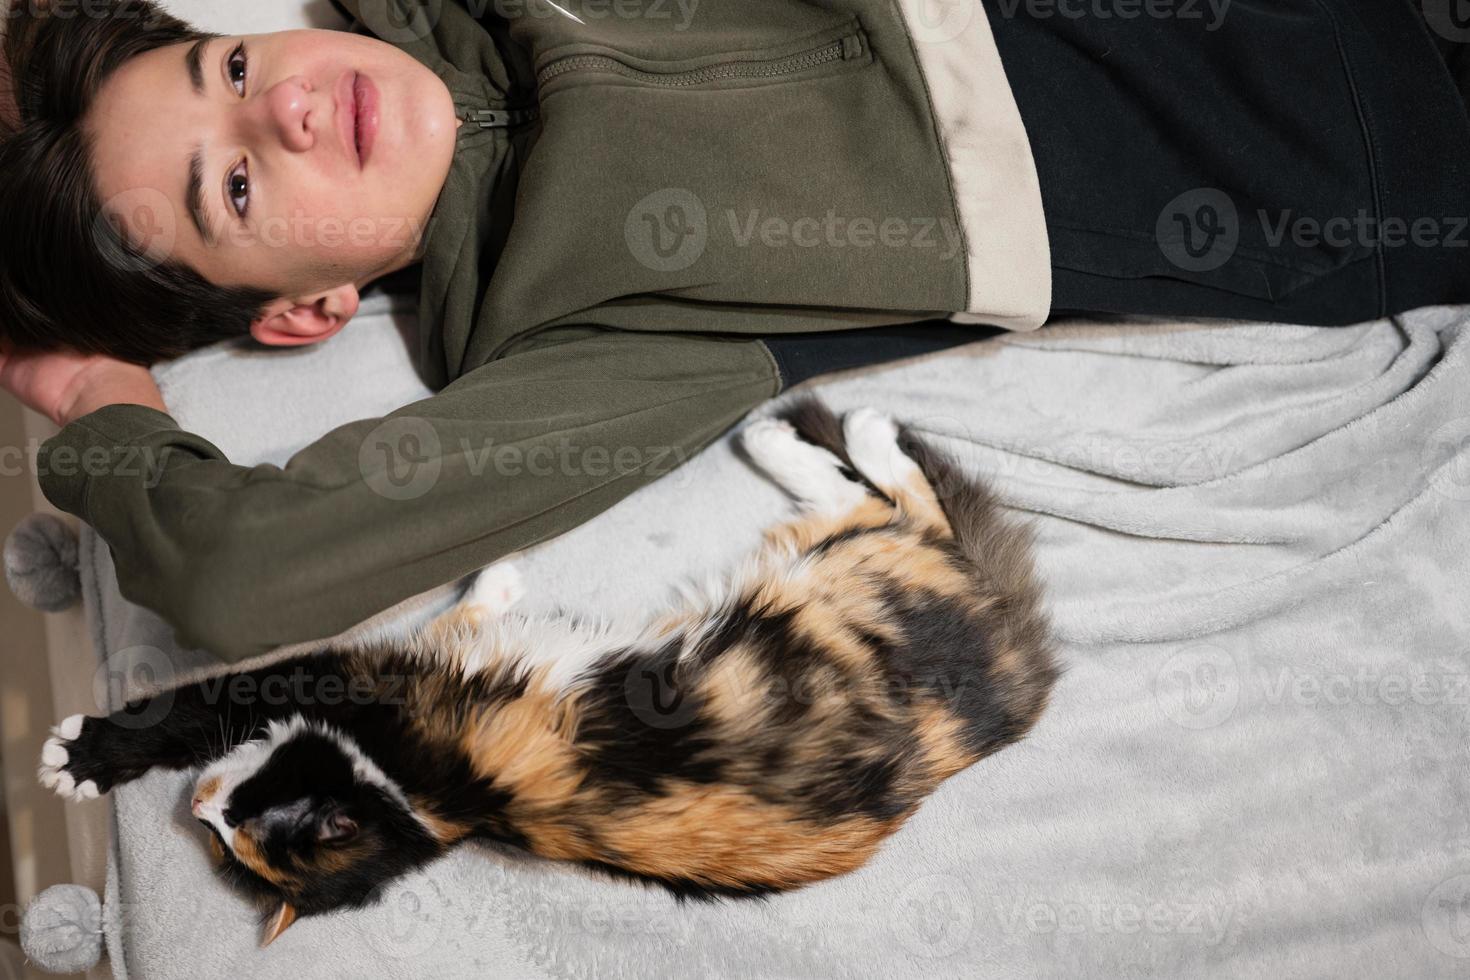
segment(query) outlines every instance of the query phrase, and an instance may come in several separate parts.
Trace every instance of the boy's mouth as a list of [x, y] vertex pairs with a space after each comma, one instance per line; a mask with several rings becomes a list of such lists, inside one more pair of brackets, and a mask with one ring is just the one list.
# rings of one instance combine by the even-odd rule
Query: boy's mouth
[[343, 74], [336, 85], [337, 121], [347, 152], [357, 163], [359, 169], [364, 168], [369, 159], [379, 124], [379, 97], [377, 88], [368, 77], [356, 72], [349, 71]]

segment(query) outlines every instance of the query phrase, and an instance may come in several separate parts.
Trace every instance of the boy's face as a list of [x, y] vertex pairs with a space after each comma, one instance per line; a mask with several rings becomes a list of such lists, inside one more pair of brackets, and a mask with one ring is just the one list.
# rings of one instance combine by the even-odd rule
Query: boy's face
[[[450, 92], [434, 73], [402, 51], [382, 41], [341, 32], [303, 30], [175, 45], [132, 58], [106, 81], [87, 117], [98, 190], [106, 211], [151, 257], [179, 259], [216, 284], [258, 287], [295, 302], [309, 302], [314, 293], [350, 284], [356, 287], [410, 263], [450, 167], [457, 125]], [[365, 155], [359, 148], [373, 124], [376, 130]]]

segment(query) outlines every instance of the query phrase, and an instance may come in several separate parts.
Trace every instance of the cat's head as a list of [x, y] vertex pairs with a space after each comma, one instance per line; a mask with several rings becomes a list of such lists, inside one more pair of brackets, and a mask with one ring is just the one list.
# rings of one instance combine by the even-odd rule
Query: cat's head
[[299, 718], [287, 723], [273, 722], [260, 738], [242, 744], [206, 768], [196, 783], [191, 804], [193, 815], [210, 830], [212, 847], [226, 878], [255, 897], [271, 911], [263, 945], [275, 940], [297, 917], [362, 906], [376, 900], [384, 885], [436, 855], [440, 849], [400, 789], [348, 737], [330, 728], [309, 724]]

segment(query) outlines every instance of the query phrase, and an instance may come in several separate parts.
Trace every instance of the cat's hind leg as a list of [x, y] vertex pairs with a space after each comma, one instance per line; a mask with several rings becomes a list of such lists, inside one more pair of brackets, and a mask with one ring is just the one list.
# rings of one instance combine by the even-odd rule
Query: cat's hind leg
[[845, 475], [845, 462], [828, 450], [803, 439], [791, 422], [779, 416], [754, 420], [742, 432], [742, 444], [754, 462], [806, 509], [831, 514], [844, 514], [862, 504], [869, 497], [866, 487]]
[[871, 408], [859, 408], [840, 420], [826, 404], [816, 398], [808, 396], [794, 401], [782, 410], [779, 417], [791, 424], [801, 439], [824, 450], [848, 482], [923, 524], [948, 531], [949, 524], [933, 484], [921, 467], [903, 448], [904, 440], [901, 428], [889, 417]]
[[949, 523], [932, 484], [918, 464], [902, 449], [899, 428], [890, 417], [870, 408], [859, 408], [846, 415], [842, 424], [845, 448], [852, 465], [870, 482], [907, 514], [925, 523], [948, 529]]

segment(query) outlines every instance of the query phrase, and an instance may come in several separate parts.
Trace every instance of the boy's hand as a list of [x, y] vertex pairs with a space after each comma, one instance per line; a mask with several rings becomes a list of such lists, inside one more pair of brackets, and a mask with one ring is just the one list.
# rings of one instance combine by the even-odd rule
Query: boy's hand
[[160, 392], [147, 368], [96, 354], [84, 354], [73, 351], [18, 351], [0, 342], [0, 386], [26, 405], [63, 425], [105, 405], [123, 403], [140, 404], [166, 411]]

